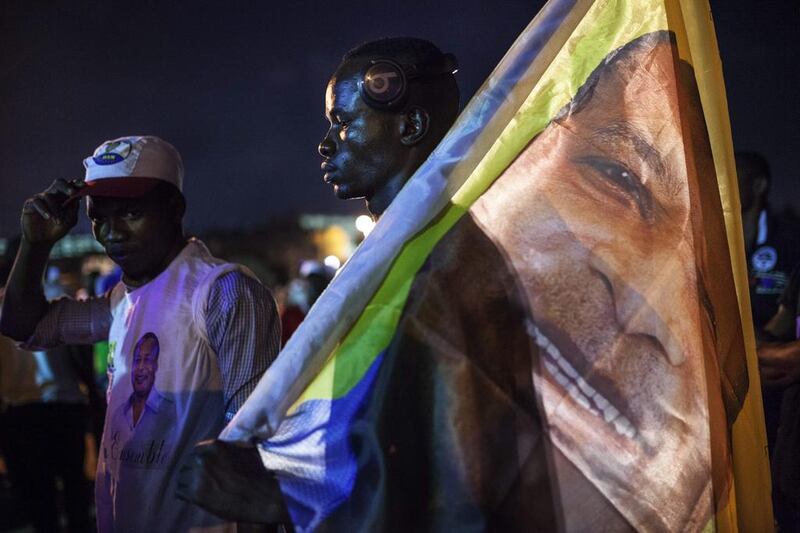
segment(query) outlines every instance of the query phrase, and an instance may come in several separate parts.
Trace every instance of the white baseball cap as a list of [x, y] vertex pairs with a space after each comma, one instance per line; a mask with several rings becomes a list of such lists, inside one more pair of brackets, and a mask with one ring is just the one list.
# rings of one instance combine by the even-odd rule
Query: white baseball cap
[[86, 187], [80, 190], [79, 196], [138, 197], [144, 195], [161, 182], [170, 183], [182, 192], [184, 170], [181, 156], [171, 144], [155, 136], [126, 136], [104, 142], [94, 151], [93, 155], [84, 159]]

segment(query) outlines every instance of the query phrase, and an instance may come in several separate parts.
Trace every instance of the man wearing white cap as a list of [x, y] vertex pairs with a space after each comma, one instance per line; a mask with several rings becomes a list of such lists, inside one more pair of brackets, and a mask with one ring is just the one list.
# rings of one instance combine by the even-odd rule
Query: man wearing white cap
[[[98, 527], [100, 531], [187, 531], [197, 528], [204, 531], [233, 528], [199, 508], [175, 498], [175, 472], [186, 452], [197, 442], [215, 437], [244, 401], [279, 350], [280, 324], [273, 296], [243, 267], [214, 258], [199, 239], [186, 239], [181, 225], [186, 203], [182, 193], [183, 165], [179, 154], [169, 143], [152, 136], [129, 136], [105, 142], [85, 162], [85, 180], [56, 180], [47, 190], [25, 201], [22, 216], [23, 239], [7, 288], [0, 331], [30, 347], [44, 348], [64, 344], [87, 344], [109, 339], [109, 405], [100, 454], [96, 485]], [[41, 287], [42, 274], [53, 245], [77, 223], [79, 198], [87, 195], [87, 211], [96, 238], [123, 271], [123, 280], [106, 295], [81, 302], [64, 298], [48, 303]]]

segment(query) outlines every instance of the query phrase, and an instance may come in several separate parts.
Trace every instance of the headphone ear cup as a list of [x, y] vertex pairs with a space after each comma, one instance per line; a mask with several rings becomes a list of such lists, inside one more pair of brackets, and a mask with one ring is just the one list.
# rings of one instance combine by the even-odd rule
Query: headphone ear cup
[[403, 102], [407, 91], [407, 81], [405, 72], [401, 66], [393, 61], [383, 59], [372, 62], [363, 75], [359, 85], [361, 95], [363, 100], [372, 107], [379, 109], [391, 109]]

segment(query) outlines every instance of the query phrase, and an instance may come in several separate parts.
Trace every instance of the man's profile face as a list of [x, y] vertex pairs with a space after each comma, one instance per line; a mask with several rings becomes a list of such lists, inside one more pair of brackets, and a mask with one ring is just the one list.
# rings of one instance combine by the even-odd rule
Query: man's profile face
[[87, 214], [91, 221], [93, 233], [96, 239], [104, 248], [108, 256], [119, 265], [128, 280], [134, 281], [158, 271], [164, 267], [163, 263], [174, 243], [173, 220], [174, 214], [170, 211], [165, 201], [156, 197], [157, 190], [141, 198], [88, 197]]
[[333, 185], [335, 193], [339, 199], [370, 198], [384, 186], [391, 178], [402, 170], [406, 154], [401, 141], [401, 116], [395, 113], [373, 109], [361, 99], [358, 83], [366, 60], [353, 60], [341, 66], [331, 79], [326, 89], [325, 114], [330, 124], [329, 130], [319, 145], [319, 152], [323, 159], [324, 182]]
[[156, 373], [158, 368], [159, 344], [155, 337], [144, 337], [137, 345], [134, 351], [133, 363], [131, 377], [133, 387], [134, 395], [143, 399], [147, 397], [153, 387]]
[[[602, 66], [594, 86], [570, 112], [552, 122], [472, 208], [473, 215], [507, 253], [526, 291], [534, 323], [529, 330], [540, 350], [537, 377], [552, 438], [561, 452], [592, 480], [626, 517], [643, 518], [670, 529], [686, 524], [693, 512], [708, 504], [710, 473], [708, 422], [702, 330], [706, 312], [700, 302], [690, 215], [692, 203], [686, 167], [691, 169], [681, 131], [686, 109], [679, 110], [672, 45], [664, 40], [633, 48], [628, 54]], [[625, 490], [635, 487], [637, 498], [622, 497]], [[710, 158], [710, 153], [695, 153], [694, 158]]]

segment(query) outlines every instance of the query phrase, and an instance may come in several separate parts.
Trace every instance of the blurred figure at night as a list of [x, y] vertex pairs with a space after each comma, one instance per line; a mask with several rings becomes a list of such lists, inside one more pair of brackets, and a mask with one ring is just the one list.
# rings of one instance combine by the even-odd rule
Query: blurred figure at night
[[748, 263], [750, 292], [754, 326], [757, 331], [762, 328], [778, 309], [778, 300], [786, 287], [793, 267], [800, 261], [800, 234], [796, 223], [778, 215], [771, 210], [768, 199], [771, 182], [771, 173], [769, 164], [760, 153], [740, 151], [735, 154], [736, 166], [739, 185], [745, 246]]
[[[800, 260], [800, 234], [797, 225], [773, 212], [768, 201], [771, 182], [771, 170], [765, 157], [757, 152], [739, 151], [735, 155], [739, 188], [753, 323], [757, 337], [763, 335], [763, 329], [778, 310], [779, 300], [787, 287], [791, 270]], [[783, 391], [776, 387], [768, 386], [765, 379], [762, 394], [769, 451], [772, 456], [777, 436]]]
[[[60, 511], [57, 481], [61, 481], [64, 508], [69, 532], [92, 531], [91, 506], [91, 485], [85, 474], [85, 458], [96, 456], [96, 450], [87, 450], [87, 436], [91, 431], [89, 404], [102, 402], [93, 378], [90, 349], [85, 346], [62, 346], [43, 351], [29, 351], [19, 348], [10, 338], [0, 335], [0, 410], [3, 420], [0, 436], [0, 447], [6, 459], [10, 478], [21, 508], [21, 513], [38, 533], [60, 531], [59, 521]], [[48, 282], [48, 294], [63, 295], [63, 290], [55, 280]], [[7, 249], [9, 270], [19, 244], [18, 238]], [[6, 270], [0, 278], [0, 286], [4, 287], [9, 274]], [[0, 305], [4, 298], [0, 288]]]
[[281, 312], [282, 345], [286, 344], [291, 336], [298, 327], [308, 312], [333, 278], [335, 271], [329, 267], [316, 261], [308, 260], [301, 264], [298, 278], [292, 279], [287, 286], [285, 302]]
[[776, 521], [782, 531], [800, 531], [800, 418], [800, 329], [800, 306], [797, 301], [800, 290], [800, 228], [795, 220], [779, 216], [771, 210], [768, 200], [771, 178], [770, 166], [762, 155], [754, 152], [736, 152], [736, 164], [739, 183], [743, 226], [748, 264], [753, 321], [758, 343], [758, 350], [769, 451], [772, 465], [773, 503]]
[[793, 271], [787, 287], [780, 299], [778, 311], [758, 334], [758, 353], [761, 378], [767, 412], [768, 428], [773, 431], [770, 454], [772, 469], [774, 515], [781, 531], [800, 532], [800, 264]]
[[[97, 525], [100, 531], [223, 531], [236, 527], [192, 505], [167, 496], [175, 493], [175, 473], [185, 454], [196, 442], [215, 437], [245, 399], [279, 351], [280, 326], [275, 303], [270, 292], [244, 268], [213, 257], [202, 242], [184, 235], [183, 161], [174, 147], [158, 137], [130, 136], [104, 142], [85, 161], [85, 180], [57, 180], [46, 190], [25, 201], [22, 214], [22, 243], [8, 283], [0, 326], [1, 332], [32, 348], [50, 348], [67, 344], [89, 344], [108, 339], [108, 411], [122, 416], [107, 416], [99, 455], [96, 484]], [[80, 302], [67, 298], [47, 301], [40, 282], [50, 250], [77, 224], [80, 197], [87, 196], [87, 211], [95, 237], [122, 271], [122, 280], [106, 294]], [[143, 338], [149, 347], [158, 346], [157, 366], [152, 356], [146, 369], [140, 363]], [[149, 391], [147, 395], [133, 394], [136, 388]]]

